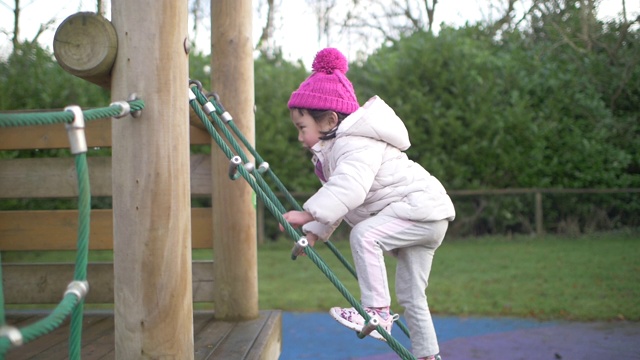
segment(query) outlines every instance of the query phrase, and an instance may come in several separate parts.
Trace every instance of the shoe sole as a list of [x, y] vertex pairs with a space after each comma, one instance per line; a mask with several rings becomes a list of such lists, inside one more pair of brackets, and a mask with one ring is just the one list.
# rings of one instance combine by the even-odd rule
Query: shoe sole
[[[340, 314], [341, 308], [332, 308], [329, 312], [332, 317], [339, 323], [344, 326], [359, 333], [360, 333], [363, 327], [357, 324], [355, 324], [341, 317]], [[388, 341], [377, 331], [375, 330], [368, 334], [373, 338], [384, 342]]]

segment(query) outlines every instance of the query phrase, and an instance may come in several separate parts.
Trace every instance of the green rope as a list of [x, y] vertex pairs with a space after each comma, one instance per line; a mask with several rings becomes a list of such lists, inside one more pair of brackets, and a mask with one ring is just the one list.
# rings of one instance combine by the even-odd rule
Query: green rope
[[[268, 186], [265, 188], [259, 185], [254, 179], [262, 177], [255, 171], [252, 172], [253, 178], [243, 166], [238, 166], [238, 172], [249, 184], [264, 203], [267, 209], [274, 215], [290, 237], [296, 242], [300, 238], [299, 233], [294, 229], [290, 225], [283, 217], [284, 207], [273, 193]], [[370, 322], [370, 317], [354, 297], [350, 293], [333, 273], [326, 264], [316, 252], [314, 248], [306, 246], [303, 250], [310, 260], [314, 263], [339, 291], [343, 296], [360, 314], [364, 318], [366, 322]], [[202, 92], [199, 86], [190, 87], [195, 98], [190, 99], [190, 104], [216, 143], [230, 160], [234, 156], [233, 153], [226, 143], [207, 119], [204, 112], [196, 102], [196, 99], [202, 105], [207, 107], [208, 101]], [[398, 342], [379, 325], [376, 329], [387, 341], [390, 347], [404, 359], [415, 359], [411, 353]], [[217, 121], [221, 121], [214, 110], [210, 110], [209, 114], [226, 136], [228, 140], [236, 150], [245, 163], [246, 156], [242, 154], [242, 150], [236, 143], [235, 138], [229, 134], [224, 125]]]
[[[70, 359], [80, 359], [81, 339], [83, 315], [83, 300], [73, 293], [65, 294], [63, 299], [49, 316], [33, 324], [20, 329], [23, 339], [23, 343], [26, 343], [51, 332], [58, 328], [68, 316], [72, 314], [69, 348]], [[88, 258], [88, 248], [90, 221], [90, 191], [86, 153], [76, 154], [76, 166], [79, 188], [79, 223], [76, 262], [74, 280], [85, 281]], [[0, 354], [2, 358], [12, 344], [7, 337], [1, 337], [0, 342]]]
[[[283, 225], [287, 234], [296, 240], [300, 237], [296, 230], [287, 223], [278, 208], [264, 192], [265, 191], [260, 191], [260, 186], [243, 166], [239, 166], [237, 169], [240, 174], [249, 184], [253, 188], [257, 195], [265, 204], [267, 208]], [[214, 127], [207, 119], [207, 117], [194, 98], [190, 103], [191, 106], [202, 122], [211, 136], [226, 156], [226, 157], [230, 159], [234, 157], [234, 154]]]
[[[227, 140], [241, 159], [244, 164], [249, 163], [249, 159], [234, 138], [218, 115], [214, 112], [216, 111], [211, 105], [209, 115], [210, 117], [224, 135]], [[251, 172], [261, 189], [268, 194], [270, 194], [270, 190], [269, 186], [260, 174], [259, 170], [254, 167]], [[206, 97], [195, 87], [191, 89], [196, 95], [196, 99], [198, 100], [199, 104], [204, 106], [209, 103]], [[269, 196], [270, 201], [280, 213], [285, 213], [285, 208], [276, 198]], [[301, 235], [299, 233], [298, 239]]]
[[[74, 119], [74, 115], [68, 111], [57, 111], [55, 112], [43, 112], [21, 113], [0, 113], [0, 127], [8, 127], [27, 126], [44, 125], [60, 123], [71, 123]], [[85, 121], [95, 120], [119, 116], [124, 109], [117, 102], [107, 107], [87, 110], [83, 111]], [[130, 108], [130, 112], [141, 111], [144, 107], [144, 102], [141, 100], [128, 101]]]
[[[232, 129], [234, 133], [243, 144], [250, 152], [255, 159], [259, 169], [263, 164], [267, 164], [253, 146], [246, 138], [235, 124], [230, 114], [227, 112], [219, 101], [216, 94], [213, 98], [209, 97], [209, 101], [215, 108], [217, 115], [224, 118], [227, 125]], [[274, 183], [276, 187], [285, 197], [288, 203], [295, 207], [298, 210], [302, 210], [295, 198], [292, 195], [281, 181], [272, 170], [269, 166], [265, 171]], [[198, 97], [199, 101], [200, 97]], [[354, 275], [355, 271], [353, 271]]]
[[[73, 294], [67, 294], [51, 313], [46, 317], [34, 323], [19, 329], [23, 339], [23, 343], [27, 343], [51, 332], [57, 329], [69, 315], [78, 302], [78, 298]], [[7, 337], [0, 337], [0, 358], [4, 358], [5, 353], [12, 345]]]
[[1, 259], [2, 253], [0, 250], [0, 327], [4, 326], [6, 322], [6, 320], [4, 308], [4, 296], [2, 282], [3, 277], [2, 276], [2, 261]]
[[[86, 281], [87, 273], [89, 243], [90, 223], [91, 197], [89, 176], [86, 153], [76, 154], [75, 161], [79, 188], [78, 205], [79, 212], [78, 217], [79, 224], [77, 238], [76, 262], [75, 263], [74, 280], [81, 281]], [[69, 349], [70, 359], [81, 359], [81, 345], [83, 318], [84, 301], [82, 298], [73, 310], [71, 320]]]

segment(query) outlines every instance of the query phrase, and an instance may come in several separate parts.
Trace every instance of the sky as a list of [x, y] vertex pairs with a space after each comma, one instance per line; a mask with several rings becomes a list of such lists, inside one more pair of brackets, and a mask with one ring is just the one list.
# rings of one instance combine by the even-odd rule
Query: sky
[[[301, 60], [309, 67], [312, 60], [318, 50], [327, 45], [338, 47], [345, 53], [349, 53], [348, 45], [339, 43], [333, 44], [319, 43], [317, 34], [316, 23], [312, 8], [308, 6], [306, 1], [300, 0], [281, 0], [280, 10], [283, 15], [276, 21], [280, 36], [277, 40], [283, 51], [285, 58], [292, 61]], [[22, 13], [21, 20], [21, 33], [23, 39], [32, 39], [37, 32], [40, 25], [54, 19], [54, 26], [40, 37], [40, 43], [52, 50], [53, 37], [56, 28], [65, 18], [79, 11], [95, 11], [96, 0], [21, 0]], [[435, 17], [435, 23], [439, 24], [443, 22], [455, 26], [460, 26], [467, 22], [473, 23], [488, 16], [486, 8], [487, 0], [439, 0], [436, 6]], [[14, 0], [0, 0], [0, 53], [7, 53], [10, 48], [10, 34], [13, 27], [13, 12]], [[621, 0], [601, 0], [600, 11], [601, 18], [607, 18], [616, 17], [621, 8]], [[209, 38], [208, 30], [201, 29], [199, 38], [195, 39], [198, 48], [208, 54]], [[634, 17], [640, 15], [640, 0], [626, 0], [628, 17]], [[254, 18], [254, 40], [258, 39], [262, 24], [257, 14]]]

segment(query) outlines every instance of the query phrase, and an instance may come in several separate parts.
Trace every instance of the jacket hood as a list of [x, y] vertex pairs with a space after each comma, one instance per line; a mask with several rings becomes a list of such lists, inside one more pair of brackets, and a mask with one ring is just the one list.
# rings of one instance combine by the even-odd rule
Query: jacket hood
[[374, 96], [355, 112], [350, 115], [342, 121], [337, 130], [336, 137], [340, 137], [349, 135], [362, 136], [385, 142], [403, 151], [409, 148], [411, 144], [409, 138], [408, 131], [400, 118], [395, 114], [394, 110], [390, 107], [378, 96]]

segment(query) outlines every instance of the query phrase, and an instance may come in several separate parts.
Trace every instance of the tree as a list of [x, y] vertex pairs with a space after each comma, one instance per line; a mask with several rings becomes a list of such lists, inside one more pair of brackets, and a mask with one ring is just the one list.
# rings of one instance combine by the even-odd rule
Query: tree
[[266, 0], [266, 4], [262, 2], [259, 2], [258, 9], [259, 14], [263, 8], [263, 5], [266, 5], [265, 16], [265, 21], [261, 34], [257, 43], [256, 48], [263, 56], [272, 57], [274, 56], [274, 52], [275, 50], [273, 42], [273, 37], [275, 29], [275, 17], [277, 13], [277, 6], [274, 0]]
[[25, 41], [18, 44], [6, 61], [0, 62], [0, 91], [3, 95], [0, 99], [0, 109], [6, 110], [25, 109], [60, 109], [71, 104], [79, 104], [84, 107], [91, 106], [104, 106], [109, 100], [108, 92], [96, 85], [89, 83], [66, 72], [56, 63], [52, 55], [48, 50], [44, 49], [36, 42], [29, 42]]
[[358, 49], [375, 48], [388, 41], [393, 41], [417, 31], [432, 31], [436, 4], [438, 0], [409, 1], [391, 0], [355, 0], [340, 3], [334, 0], [307, 0], [307, 4], [312, 7], [317, 17], [319, 42], [323, 37], [328, 45], [334, 43], [334, 35], [338, 40], [345, 36], [349, 38], [351, 42], [359, 44]]
[[[19, 44], [20, 28], [20, 18], [22, 9], [20, 4], [20, 0], [14, 0], [14, 4], [13, 8], [10, 7], [3, 2], [1, 3], [12, 10], [14, 15], [14, 25], [11, 38], [14, 51]], [[38, 30], [30, 42], [36, 42], [38, 39], [45, 31], [50, 30], [55, 22], [55, 18], [51, 18], [46, 22], [40, 25]], [[32, 4], [28, 4], [28, 6]]]

